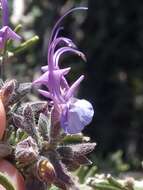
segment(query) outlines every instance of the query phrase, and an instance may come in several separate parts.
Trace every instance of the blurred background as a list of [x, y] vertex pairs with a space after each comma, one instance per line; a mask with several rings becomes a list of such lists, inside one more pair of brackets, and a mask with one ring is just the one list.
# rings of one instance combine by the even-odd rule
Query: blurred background
[[46, 64], [47, 46], [51, 31], [58, 18], [66, 12], [70, 8], [78, 6], [88, 6], [88, 11], [77, 11], [65, 18], [63, 23], [64, 29], [60, 34], [70, 38], [76, 43], [80, 50], [84, 52], [87, 57], [87, 63], [85, 63], [78, 58], [70, 55], [63, 58], [61, 66], [63, 67], [68, 65], [72, 67], [72, 71], [68, 77], [69, 82], [73, 82], [77, 77], [84, 73], [85, 79], [81, 86], [78, 96], [88, 100], [95, 106], [95, 116], [91, 125], [84, 130], [84, 134], [91, 137], [91, 140], [97, 142], [97, 146], [93, 157], [100, 166], [106, 163], [105, 160], [112, 161], [116, 166], [116, 162], [120, 162], [122, 166], [119, 170], [125, 170], [129, 168], [136, 169], [140, 169], [141, 165], [140, 162], [143, 158], [143, 1], [139, 0], [88, 0], [12, 0], [11, 3], [11, 20], [14, 25], [20, 23], [24, 26], [21, 33], [24, 39], [28, 39], [35, 34], [40, 37], [39, 43], [30, 49], [30, 50], [20, 54], [17, 60], [13, 60], [14, 63], [8, 65], [7, 75], [10, 77], [15, 77], [20, 81], [29, 81], [33, 80], [40, 75], [40, 66]]

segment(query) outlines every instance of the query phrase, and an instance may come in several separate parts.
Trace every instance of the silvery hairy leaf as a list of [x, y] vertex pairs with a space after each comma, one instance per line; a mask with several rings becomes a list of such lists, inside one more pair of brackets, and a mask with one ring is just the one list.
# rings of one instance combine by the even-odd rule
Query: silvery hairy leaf
[[46, 113], [44, 112], [47, 111], [48, 107], [48, 103], [44, 101], [36, 101], [34, 102], [30, 102], [21, 104], [20, 108], [19, 106], [18, 109], [17, 108], [16, 113], [22, 115], [24, 108], [28, 105], [31, 107], [36, 118], [42, 111], [42, 113]]
[[40, 133], [43, 137], [44, 139], [48, 141], [49, 140], [49, 136], [51, 124], [51, 117], [50, 112], [48, 116], [47, 114], [47, 116], [42, 113], [41, 113], [39, 117], [38, 124], [38, 129]]
[[64, 190], [70, 190], [68, 189], [78, 190], [78, 188], [77, 188], [72, 176], [70, 175], [65, 166], [58, 158], [59, 157], [57, 153], [55, 152], [51, 152], [47, 155], [49, 155], [49, 158], [54, 167], [56, 172], [56, 176], [57, 176], [54, 183], [55, 185]]
[[37, 145], [35, 141], [32, 137], [27, 137], [27, 138], [17, 144], [15, 150], [15, 154], [16, 160], [20, 162], [25, 164], [26, 165], [35, 160], [36, 160], [39, 154], [39, 150]]
[[24, 121], [23, 122], [24, 130], [31, 136], [35, 139], [37, 143], [40, 143], [40, 135], [35, 122], [35, 119], [33, 111], [30, 105], [27, 104], [24, 109], [23, 112]]
[[16, 89], [18, 84], [16, 80], [9, 80], [11, 81], [6, 81], [2, 87], [1, 90], [1, 94], [4, 104], [4, 105], [6, 108], [10, 105], [11, 105], [16, 94], [15, 93], [15, 89]]
[[8, 143], [4, 142], [0, 142], [0, 158], [3, 158], [11, 154], [12, 152], [12, 148]]

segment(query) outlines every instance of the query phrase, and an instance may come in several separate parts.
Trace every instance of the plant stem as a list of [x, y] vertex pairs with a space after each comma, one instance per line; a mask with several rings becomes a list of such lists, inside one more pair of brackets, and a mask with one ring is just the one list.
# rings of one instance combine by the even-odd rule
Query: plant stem
[[5, 186], [6, 190], [15, 190], [15, 189], [11, 183], [5, 175], [0, 172], [0, 183], [4, 188]]

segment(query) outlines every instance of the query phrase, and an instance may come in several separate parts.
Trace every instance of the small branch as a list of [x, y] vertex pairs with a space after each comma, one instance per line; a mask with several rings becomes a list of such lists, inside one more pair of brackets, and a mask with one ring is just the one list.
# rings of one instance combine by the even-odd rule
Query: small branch
[[13, 186], [6, 176], [0, 172], [0, 183], [2, 186], [6, 188], [6, 190], [15, 190], [14, 186]]

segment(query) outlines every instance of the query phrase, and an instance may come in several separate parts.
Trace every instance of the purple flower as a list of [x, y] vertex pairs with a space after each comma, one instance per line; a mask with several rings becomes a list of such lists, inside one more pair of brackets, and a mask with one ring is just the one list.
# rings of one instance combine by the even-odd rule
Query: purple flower
[[74, 8], [69, 11], [62, 17], [59, 20], [56, 24], [52, 32], [52, 33], [49, 44], [48, 53], [47, 60], [48, 58], [48, 65], [41, 68], [44, 73], [40, 78], [33, 82], [34, 86], [36, 84], [41, 84], [46, 86], [48, 90], [43, 90], [39, 89], [38, 91], [44, 96], [51, 99], [53, 101], [55, 109], [59, 112], [60, 116], [61, 127], [63, 128], [66, 133], [73, 134], [78, 133], [82, 131], [84, 127], [90, 123], [94, 114], [94, 111], [92, 105], [88, 101], [81, 99], [81, 100], [74, 97], [76, 91], [84, 77], [83, 75], [77, 79], [70, 87], [65, 77], [65, 75], [67, 75], [71, 68], [60, 69], [59, 66], [59, 61], [61, 57], [65, 54], [70, 53], [76, 54], [82, 58], [84, 60], [86, 60], [84, 54], [77, 49], [75, 44], [69, 39], [65, 37], [59, 37], [59, 32], [61, 29], [61, 27], [59, 27], [60, 22], [62, 21], [64, 17], [73, 11], [86, 9], [88, 8], [80, 7], [78, 8]]
[[7, 0], [0, 0], [2, 11], [2, 24], [3, 26], [7, 26], [8, 24], [8, 19], [9, 15], [8, 4]]
[[9, 17], [8, 4], [7, 0], [0, 0], [2, 11], [2, 28], [0, 30], [0, 49], [3, 49], [5, 45], [5, 42], [9, 39], [15, 40], [19, 40], [22, 38], [14, 32], [8, 25], [8, 21], [10, 19], [8, 19]]

